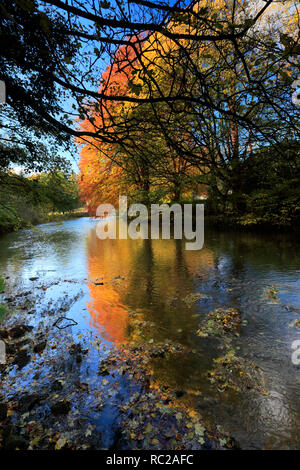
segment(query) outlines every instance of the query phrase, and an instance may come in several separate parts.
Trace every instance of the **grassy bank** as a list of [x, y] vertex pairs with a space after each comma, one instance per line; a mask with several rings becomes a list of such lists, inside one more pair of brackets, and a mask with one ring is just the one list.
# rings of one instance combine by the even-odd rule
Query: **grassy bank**
[[43, 219], [41, 223], [52, 222], [67, 220], [74, 218], [89, 217], [89, 215], [86, 209], [84, 208], [80, 208], [67, 212], [52, 212], [47, 214]]
[[6, 216], [0, 218], [0, 234], [3, 234], [19, 230], [20, 229], [29, 227], [49, 222], [59, 222], [73, 218], [88, 217], [89, 215], [85, 208], [79, 208], [66, 212], [51, 212], [43, 214], [33, 213], [31, 212], [32, 217], [21, 218], [15, 213], [11, 213], [10, 217]]
[[0, 193], [0, 233], [4, 233], [50, 221], [63, 220], [67, 218], [81, 216], [84, 210], [80, 201], [77, 177], [74, 173], [64, 173], [58, 170], [40, 173], [29, 176], [14, 173], [13, 171], [0, 171], [1, 192]]
[[210, 227], [222, 231], [228, 231], [264, 233], [289, 233], [293, 234], [298, 235], [300, 231], [300, 223], [284, 224], [273, 224], [265, 222], [261, 222], [241, 223], [241, 220], [238, 218], [221, 216], [209, 214], [205, 216], [205, 227]]

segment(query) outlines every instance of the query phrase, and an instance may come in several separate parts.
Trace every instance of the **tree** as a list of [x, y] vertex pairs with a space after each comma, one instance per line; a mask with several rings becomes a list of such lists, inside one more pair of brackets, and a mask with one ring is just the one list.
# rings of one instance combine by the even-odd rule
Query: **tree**
[[36, 182], [38, 186], [38, 190], [39, 194], [38, 201], [51, 211], [65, 212], [69, 212], [75, 209], [79, 206], [79, 196], [78, 177], [75, 173], [65, 174], [60, 171], [52, 171], [54, 172], [43, 173], [33, 176], [29, 179]]
[[[18, 162], [28, 168], [41, 171], [42, 167], [46, 168], [51, 159], [63, 166], [63, 158], [57, 158], [57, 154], [61, 145], [64, 149], [70, 141], [68, 134], [61, 132], [61, 126], [57, 126], [57, 119], [51, 120], [50, 116], [58, 116], [61, 112], [60, 99], [62, 95], [62, 90], [58, 88], [53, 78], [61, 65], [59, 61], [66, 57], [73, 57], [77, 50], [74, 43], [62, 34], [64, 23], [58, 18], [49, 18], [44, 12], [39, 10], [37, 1], [19, 1], [13, 2], [5, 0], [1, 3], [1, 20], [0, 38], [3, 45], [0, 61], [0, 79], [5, 82], [7, 93], [6, 104], [0, 106], [1, 131], [0, 139], [6, 147], [11, 145], [13, 149], [19, 145]], [[13, 151], [5, 154], [13, 156]]]
[[[287, 72], [292, 76], [296, 69], [293, 50], [284, 49], [277, 29], [271, 20], [265, 28], [263, 15], [245, 38], [228, 41], [202, 43], [189, 41], [185, 38], [176, 40], [158, 32], [143, 37], [139, 54], [133, 54], [131, 48], [122, 45], [103, 79], [103, 87], [100, 91], [107, 90], [110, 94], [127, 92], [128, 99], [137, 95], [141, 101], [112, 106], [109, 101], [102, 115], [97, 102], [97, 112], [92, 119], [97, 122], [93, 139], [95, 146], [104, 127], [116, 145], [110, 144], [107, 158], [124, 170], [122, 175], [138, 189], [141, 201], [141, 191], [149, 195], [151, 190], [163, 187], [165, 195], [172, 192], [172, 198], [178, 200], [185, 187], [195, 181], [209, 183], [214, 192], [226, 201], [229, 195], [237, 211], [243, 210], [242, 191], [243, 181], [247, 176], [243, 162], [252, 156], [255, 145], [270, 145], [280, 153], [280, 143], [286, 136], [299, 131], [297, 124], [297, 113], [288, 97], [289, 89], [285, 79]], [[249, 8], [253, 9], [253, 2], [248, 2], [212, 1], [207, 9], [207, 3], [197, 2], [196, 11], [206, 8], [207, 23], [204, 30], [207, 35], [213, 24], [221, 30], [246, 22]], [[169, 30], [179, 37], [186, 33], [186, 26], [181, 14], [168, 23]], [[287, 34], [296, 17], [295, 10], [282, 23], [281, 33]], [[170, 101], [161, 102], [160, 97], [171, 97]], [[274, 133], [274, 126], [280, 127], [280, 133]], [[172, 100], [176, 96], [185, 96], [179, 100]], [[91, 105], [92, 114], [95, 108]], [[282, 74], [283, 67], [287, 71]]]
[[[140, 190], [147, 194], [154, 188], [166, 187], [177, 200], [185, 185], [195, 180], [212, 184], [216, 192], [225, 197], [232, 193], [236, 201], [240, 200], [243, 162], [252, 156], [255, 146], [270, 146], [278, 153], [284, 150], [280, 145], [290, 133], [295, 138], [299, 135], [298, 111], [290, 101], [290, 86], [298, 74], [299, 33], [294, 29], [299, 23], [299, 15], [296, 2], [228, 0], [157, 2], [138, 0], [124, 4], [120, 2], [48, 0], [42, 3], [32, 0], [5, 2], [2, 10], [4, 18], [1, 34], [11, 44], [3, 56], [1, 78], [7, 81], [8, 103], [14, 110], [20, 110], [21, 119], [36, 130], [42, 129], [63, 141], [70, 135], [97, 149], [100, 172], [106, 171], [112, 184], [107, 189], [109, 199], [117, 177], [121, 188], [124, 183], [130, 191]], [[92, 179], [90, 187], [83, 171], [83, 185], [102, 191]], [[283, 14], [279, 32], [273, 21]], [[103, 62], [111, 64], [103, 76]], [[16, 27], [20, 33], [16, 41]], [[96, 177], [89, 172], [89, 179]], [[83, 124], [78, 126], [78, 117]], [[100, 76], [103, 81], [99, 87]]]
[[[210, 15], [210, 8], [198, 1], [156, 2], [136, 0], [128, 3], [95, 1], [91, 0], [80, 1], [71, 0], [67, 3], [59, 0], [47, 0], [41, 3], [36, 0], [16, 1], [5, 0], [0, 8], [3, 18], [1, 33], [1, 40], [10, 46], [3, 51], [0, 78], [7, 84], [8, 103], [16, 109], [25, 123], [41, 129], [43, 127], [64, 139], [69, 135], [78, 137], [92, 135], [103, 142], [111, 142], [113, 135], [111, 129], [106, 136], [107, 129], [103, 128], [100, 135], [76, 129], [72, 124], [73, 116], [69, 108], [71, 102], [74, 106], [74, 114], [85, 114], [85, 99], [95, 99], [101, 109], [105, 109], [108, 101], [134, 103], [162, 103], [189, 102], [201, 105], [203, 99], [181, 89], [166, 94], [162, 93], [154, 79], [148, 77], [149, 92], [146, 97], [98, 91], [98, 81], [103, 69], [102, 61], [114, 56], [117, 48], [122, 45], [134, 51], [140, 63], [141, 68], [145, 68], [140, 51], [141, 43], [154, 35], [169, 40], [171, 50], [178, 47], [187, 54], [202, 44], [210, 43], [217, 44], [225, 43], [234, 44], [238, 41], [243, 41], [264, 13], [275, 1], [267, 0], [254, 14], [251, 10], [241, 21], [235, 19], [235, 5], [243, 2], [232, 2], [231, 7], [233, 21], [219, 18], [220, 14]], [[205, 101], [208, 106], [223, 113], [229, 112], [209, 100]], [[68, 103], [68, 109], [64, 109], [63, 103]], [[129, 41], [132, 36], [135, 40]]]
[[[118, 192], [121, 188], [125, 171], [124, 161], [120, 157], [119, 147], [127, 133], [124, 116], [127, 111], [128, 105], [110, 100], [105, 107], [99, 108], [98, 102], [92, 102], [86, 108], [85, 119], [80, 122], [80, 129], [91, 134], [83, 140], [78, 138], [78, 144], [82, 146], [80, 150], [81, 156], [80, 164], [81, 174], [80, 184], [82, 196], [86, 203], [90, 213], [94, 215], [98, 204], [105, 202], [114, 203], [118, 197]], [[132, 49], [128, 50], [125, 44], [119, 48], [112, 63], [106, 69], [102, 75], [101, 84], [99, 92], [101, 93], [105, 90], [105, 94], [124, 93], [128, 92], [132, 69], [132, 63], [135, 57]], [[106, 133], [105, 142], [100, 137], [104, 128]], [[108, 141], [109, 133], [113, 135], [112, 140]], [[127, 190], [129, 181], [127, 177]], [[128, 173], [128, 166], [126, 172]]]

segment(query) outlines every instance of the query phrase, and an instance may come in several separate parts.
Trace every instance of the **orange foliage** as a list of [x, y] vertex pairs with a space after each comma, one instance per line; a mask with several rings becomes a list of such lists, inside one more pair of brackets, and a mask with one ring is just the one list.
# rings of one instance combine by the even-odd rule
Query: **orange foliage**
[[[95, 215], [97, 206], [102, 203], [115, 203], [119, 197], [120, 184], [124, 173], [115, 158], [117, 144], [110, 141], [110, 132], [122, 139], [122, 116], [126, 111], [126, 105], [120, 101], [112, 101], [103, 99], [100, 103], [92, 103], [86, 109], [88, 116], [79, 124], [82, 130], [99, 133], [99, 140], [94, 137], [86, 138], [84, 143], [80, 140], [80, 169], [81, 173], [80, 184], [81, 195], [91, 215]], [[137, 59], [132, 46], [126, 45], [119, 48], [116, 53], [112, 64], [107, 67], [102, 76], [99, 92], [110, 96], [125, 95], [129, 90], [129, 83], [132, 79], [133, 63]], [[132, 38], [131, 41], [136, 43], [136, 49], [140, 47], [138, 38]]]

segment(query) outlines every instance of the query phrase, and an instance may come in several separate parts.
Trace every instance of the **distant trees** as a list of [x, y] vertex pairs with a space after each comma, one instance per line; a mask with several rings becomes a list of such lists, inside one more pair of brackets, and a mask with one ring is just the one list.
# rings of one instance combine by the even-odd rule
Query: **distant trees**
[[[5, 168], [0, 170], [0, 232], [18, 228], [25, 225], [40, 223], [48, 220], [50, 212], [58, 212], [63, 213], [72, 211], [80, 206], [78, 178], [76, 174], [71, 172], [65, 173], [59, 170], [54, 170], [46, 172], [32, 174], [30, 177], [20, 170], [22, 167], [10, 169], [6, 167], [6, 161], [12, 154], [6, 155], [7, 149], [0, 146], [1, 161]], [[18, 149], [8, 149], [15, 152], [13, 158], [16, 163], [20, 160], [23, 161], [24, 155], [18, 156]]]
[[37, 184], [39, 193], [38, 202], [40, 204], [50, 211], [55, 212], [63, 212], [63, 213], [71, 211], [79, 207], [79, 197], [78, 176], [74, 173], [67, 175], [60, 171], [43, 173], [30, 177], [31, 181]]

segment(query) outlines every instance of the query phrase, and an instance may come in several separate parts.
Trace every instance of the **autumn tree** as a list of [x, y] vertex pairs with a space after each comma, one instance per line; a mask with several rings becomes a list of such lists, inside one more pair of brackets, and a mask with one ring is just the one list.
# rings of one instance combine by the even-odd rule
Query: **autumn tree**
[[[78, 140], [81, 156], [80, 163], [81, 177], [80, 184], [82, 196], [86, 203], [91, 214], [95, 214], [96, 209], [99, 204], [104, 202], [115, 203], [123, 184], [127, 186], [127, 192], [130, 185], [128, 174], [130, 170], [125, 159], [120, 157], [122, 145], [128, 134], [126, 114], [128, 110], [128, 104], [112, 101], [108, 101], [105, 106], [99, 107], [98, 101], [92, 101], [85, 108], [85, 113], [79, 127], [83, 132], [87, 131], [90, 135], [84, 139]], [[127, 45], [123, 45], [117, 51], [112, 62], [106, 69], [102, 75], [99, 93], [114, 94], [125, 94], [129, 92], [130, 81], [133, 68], [132, 63], [136, 60], [136, 56], [132, 48], [129, 49]], [[100, 137], [105, 128], [105, 135], [104, 142]], [[138, 171], [133, 171], [135, 179]], [[125, 172], [128, 176], [125, 182]], [[130, 39], [134, 42], [135, 38]]]
[[[125, 3], [96, 1], [29, 0], [23, 1], [2, 1], [1, 37], [8, 46], [2, 53], [0, 77], [7, 84], [7, 103], [3, 109], [5, 114], [8, 108], [39, 135], [51, 135], [56, 141], [65, 142], [72, 136], [98, 151], [99, 172], [83, 172], [82, 184], [89, 188], [102, 186], [87, 179], [99, 174], [106, 183], [113, 182], [104, 193], [108, 196], [116, 186], [114, 177], [105, 179], [105, 175], [113, 175], [132, 189], [142, 187], [145, 191], [170, 185], [176, 199], [181, 192], [183, 179], [191, 176], [215, 185], [215, 190], [226, 196], [231, 191], [238, 196], [242, 190], [243, 162], [261, 146], [269, 146], [277, 154], [283, 151], [280, 143], [299, 136], [298, 122], [299, 110], [292, 105], [290, 98], [292, 82], [298, 77], [299, 29], [299, 12], [296, 2], [227, 0], [156, 2], [137, 0]], [[19, 125], [14, 135], [23, 136]], [[116, 70], [124, 77], [116, 81]], [[107, 74], [102, 76], [108, 62]], [[78, 117], [83, 124], [78, 126]], [[100, 76], [103, 81], [99, 87]]]
[[[234, 21], [220, 21], [219, 14], [212, 16], [208, 7], [197, 1], [156, 2], [136, 0], [125, 3], [88, 0], [78, 1], [46, 0], [42, 2], [36, 0], [16, 1], [2, 1], [1, 10], [2, 20], [1, 29], [1, 40], [9, 46], [3, 49], [0, 78], [6, 82], [7, 88], [8, 104], [22, 113], [27, 124], [36, 123], [39, 128], [46, 128], [63, 140], [69, 135], [86, 137], [92, 133], [76, 128], [73, 117], [85, 113], [86, 99], [94, 99], [100, 108], [106, 108], [108, 101], [124, 103], [162, 103], [189, 102], [199, 105], [204, 101], [198, 95], [170, 86], [168, 93], [162, 92], [155, 80], [148, 76], [147, 85], [149, 89], [147, 96], [131, 95], [124, 93], [106, 93], [105, 89], [99, 90], [98, 82], [103, 70], [103, 63], [114, 57], [119, 46], [126, 46], [134, 51], [140, 63], [141, 68], [146, 69], [140, 51], [141, 35], [145, 35], [143, 41], [156, 35], [170, 42], [170, 50], [180, 47], [187, 54], [199, 45], [210, 43], [217, 44], [223, 42], [233, 44], [237, 41], [242, 41], [253, 28], [264, 13], [276, 2], [272, 0], [265, 1], [254, 11], [249, 11], [242, 20], [236, 21], [234, 14], [235, 6], [244, 3], [240, 1], [230, 3]], [[111, 141], [114, 132], [103, 127], [94, 137], [104, 142]], [[205, 100], [206, 104], [224, 114], [226, 110], [210, 100]], [[294, 38], [287, 38], [290, 47], [294, 48]], [[132, 37], [136, 37], [136, 41], [128, 41]], [[70, 103], [75, 107], [70, 110]], [[170, 22], [174, 27], [170, 28]]]

